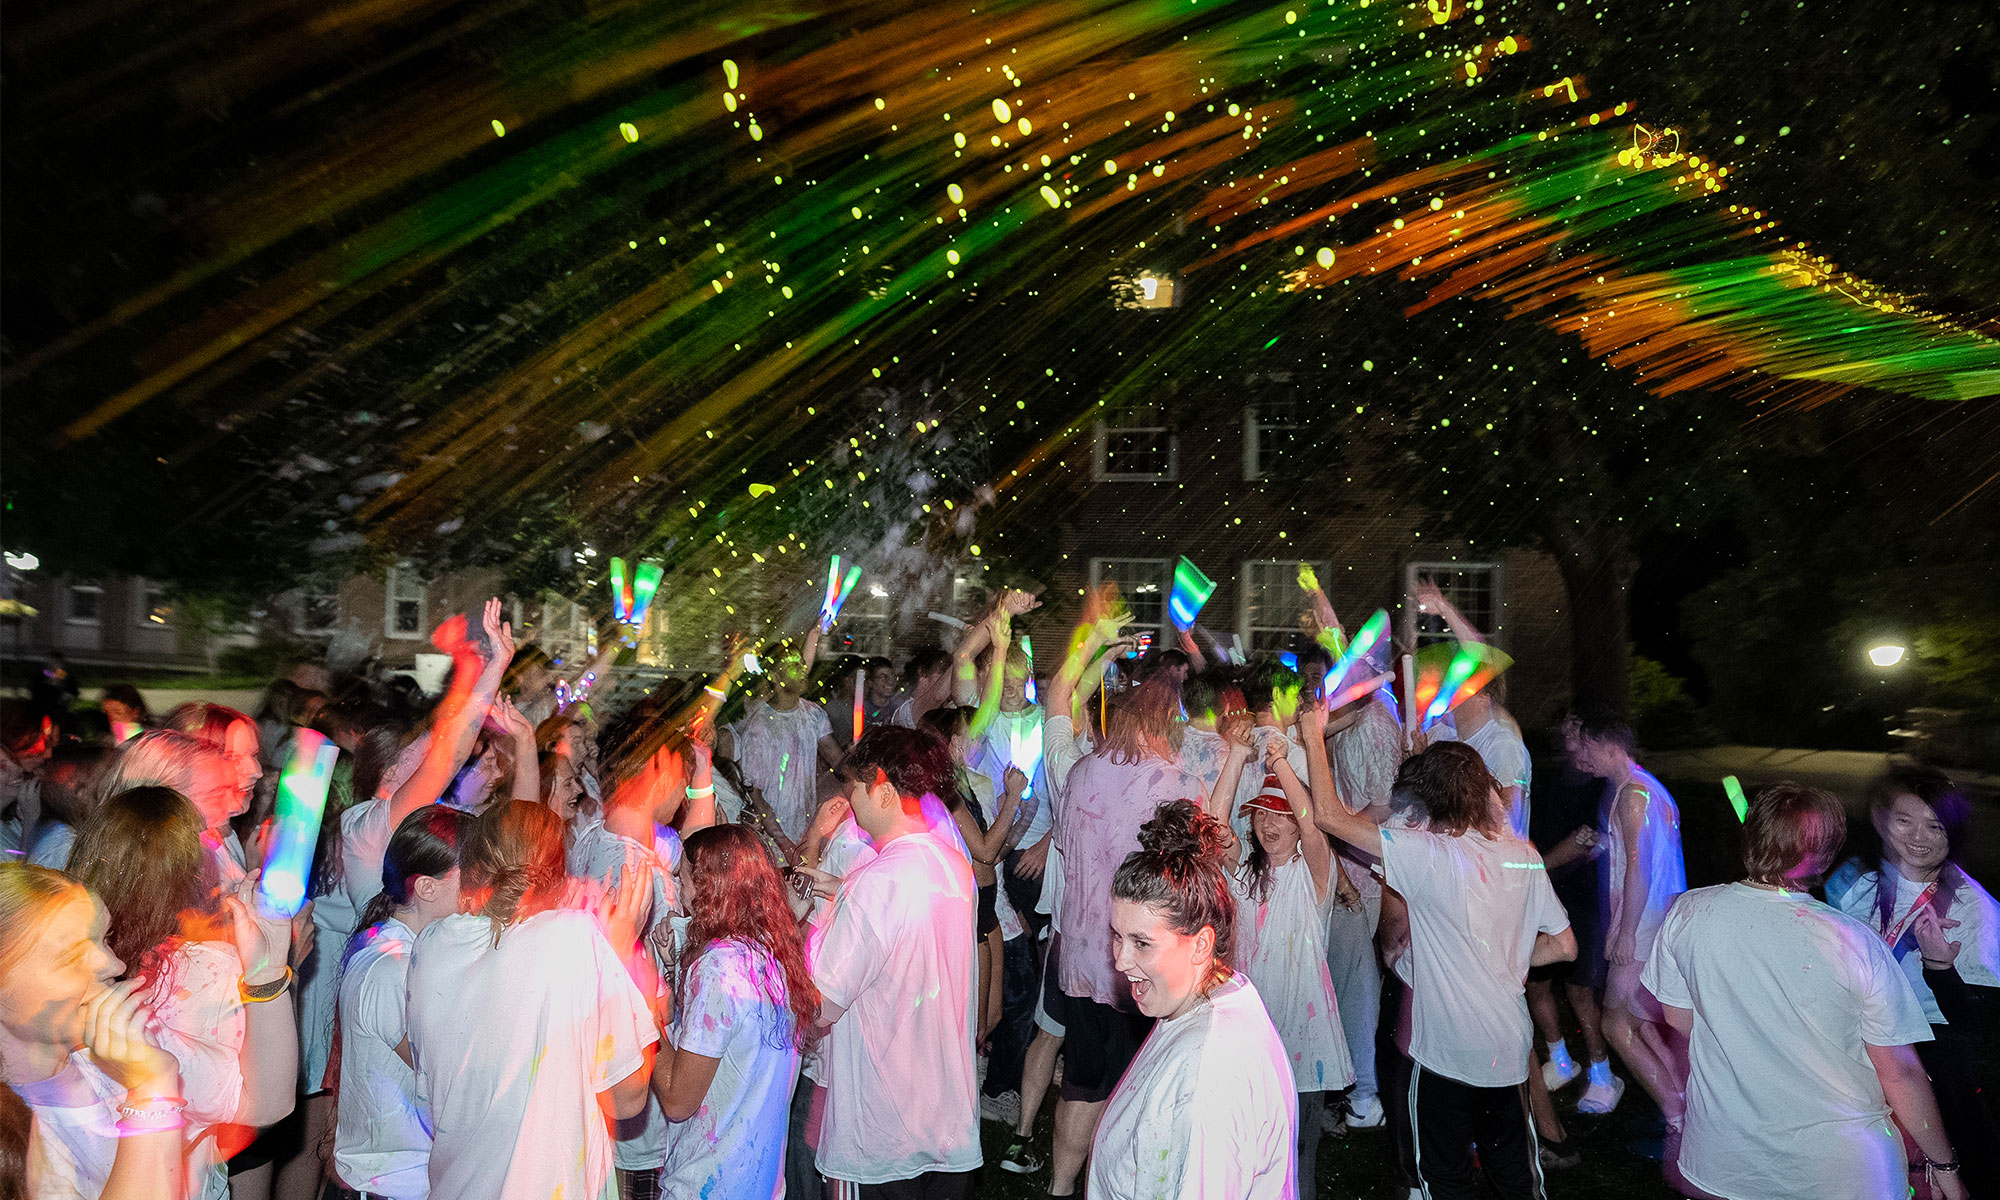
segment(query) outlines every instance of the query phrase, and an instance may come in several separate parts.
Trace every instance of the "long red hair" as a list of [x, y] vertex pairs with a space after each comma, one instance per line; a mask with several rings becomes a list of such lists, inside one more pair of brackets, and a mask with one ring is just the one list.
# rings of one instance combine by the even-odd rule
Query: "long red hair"
[[706, 827], [689, 836], [684, 846], [692, 894], [686, 907], [692, 915], [687, 942], [689, 952], [682, 975], [685, 980], [700, 957], [716, 942], [734, 940], [763, 947], [777, 963], [784, 977], [786, 996], [769, 998], [788, 1004], [794, 1018], [794, 1045], [803, 1050], [815, 1040], [821, 999], [805, 963], [804, 942], [784, 892], [784, 885], [760, 841], [747, 827], [733, 823]]

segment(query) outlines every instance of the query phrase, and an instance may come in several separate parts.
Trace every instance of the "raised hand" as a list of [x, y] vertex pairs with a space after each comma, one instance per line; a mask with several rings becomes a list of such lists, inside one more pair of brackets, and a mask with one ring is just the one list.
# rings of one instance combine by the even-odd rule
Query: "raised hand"
[[463, 614], [454, 614], [438, 626], [434, 631], [431, 638], [433, 645], [447, 654], [455, 656], [469, 651], [470, 647], [467, 638], [467, 624]]
[[141, 981], [124, 979], [89, 995], [81, 1004], [83, 1040], [98, 1068], [130, 1093], [145, 1093], [151, 1096], [171, 1096], [179, 1093], [178, 1064], [172, 1055], [158, 1046], [147, 1029], [151, 1014], [140, 997]]
[[510, 663], [516, 650], [511, 631], [511, 624], [501, 619], [503, 608], [501, 600], [495, 596], [486, 601], [482, 613], [482, 625], [491, 655], [490, 662], [497, 662], [503, 665]]
[[1030, 592], [1018, 589], [1006, 589], [1002, 595], [999, 607], [1001, 611], [1013, 616], [1020, 616], [1041, 606], [1041, 600]]
[[1310, 703], [1302, 703], [1298, 712], [1297, 719], [1302, 739], [1315, 738], [1324, 741], [1328, 719], [1327, 711], [1322, 703], [1315, 701]]
[[1413, 598], [1417, 603], [1419, 611], [1437, 614], [1443, 613], [1447, 607], [1447, 603], [1443, 595], [1432, 580], [1427, 577], [1420, 577], [1415, 583], [1412, 593]]
[[488, 723], [499, 732], [520, 741], [532, 742], [536, 729], [521, 712], [511, 699], [501, 696], [495, 698], [488, 710]]
[[225, 911], [230, 923], [230, 935], [242, 965], [244, 983], [254, 985], [271, 982], [282, 974], [281, 968], [286, 964], [293, 931], [291, 919], [284, 916], [266, 916], [257, 905], [255, 891], [262, 872], [258, 869], [250, 872], [224, 900]]
[[1232, 751], [1240, 752], [1247, 757], [1253, 749], [1252, 731], [1254, 727], [1254, 716], [1246, 712], [1232, 711], [1223, 713], [1217, 722], [1217, 732], [1229, 745]]
[[1915, 919], [1912, 931], [1917, 941], [1924, 966], [1930, 969], [1954, 969], [1956, 959], [1962, 948], [1962, 942], [1948, 940], [1944, 929], [1958, 927], [1958, 921], [1940, 921], [1934, 910], [1927, 904]]

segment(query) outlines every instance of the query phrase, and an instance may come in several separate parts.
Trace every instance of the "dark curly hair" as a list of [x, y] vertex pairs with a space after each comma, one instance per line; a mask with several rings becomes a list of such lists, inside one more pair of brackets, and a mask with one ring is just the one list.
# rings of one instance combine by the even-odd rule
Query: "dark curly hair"
[[1192, 937], [1206, 926], [1214, 931], [1214, 959], [1220, 967], [1229, 968], [1236, 923], [1236, 904], [1224, 856], [1229, 837], [1223, 827], [1191, 800], [1182, 799], [1163, 804], [1139, 831], [1140, 849], [1128, 855], [1114, 875], [1112, 897], [1146, 905], [1160, 911], [1175, 931]]
[[947, 741], [930, 729], [914, 729], [888, 725], [870, 729], [854, 744], [844, 763], [854, 776], [872, 784], [878, 770], [905, 800], [905, 810], [914, 816], [919, 810], [912, 805], [926, 795], [936, 796], [941, 803], [951, 804], [957, 800], [956, 773]]
[[1475, 749], [1461, 742], [1437, 742], [1401, 763], [1394, 786], [1397, 791], [1408, 790], [1429, 815], [1429, 830], [1452, 837], [1472, 829], [1494, 834], [1496, 810], [1493, 801], [1499, 786]]

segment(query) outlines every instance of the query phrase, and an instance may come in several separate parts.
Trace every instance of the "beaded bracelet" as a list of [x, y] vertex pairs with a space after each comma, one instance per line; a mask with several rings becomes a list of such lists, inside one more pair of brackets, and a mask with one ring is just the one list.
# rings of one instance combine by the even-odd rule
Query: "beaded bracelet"
[[120, 1136], [134, 1136], [157, 1132], [177, 1130], [185, 1125], [183, 1113], [187, 1102], [179, 1097], [156, 1097], [134, 1102], [129, 1100], [118, 1103], [117, 1110], [120, 1118], [117, 1125]]

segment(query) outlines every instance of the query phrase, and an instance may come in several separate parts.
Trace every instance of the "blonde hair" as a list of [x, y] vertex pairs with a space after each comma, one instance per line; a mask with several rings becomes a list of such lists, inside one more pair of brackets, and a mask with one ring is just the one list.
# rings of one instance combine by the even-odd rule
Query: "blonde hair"
[[77, 894], [89, 894], [82, 884], [60, 871], [27, 863], [0, 864], [0, 973], [11, 973], [17, 960], [52, 917], [61, 902]]
[[99, 779], [97, 793], [101, 801], [135, 788], [156, 786], [168, 788], [186, 797], [199, 793], [200, 773], [204, 764], [214, 765], [224, 757], [221, 752], [193, 735], [167, 730], [153, 730], [142, 734], [125, 745]]

